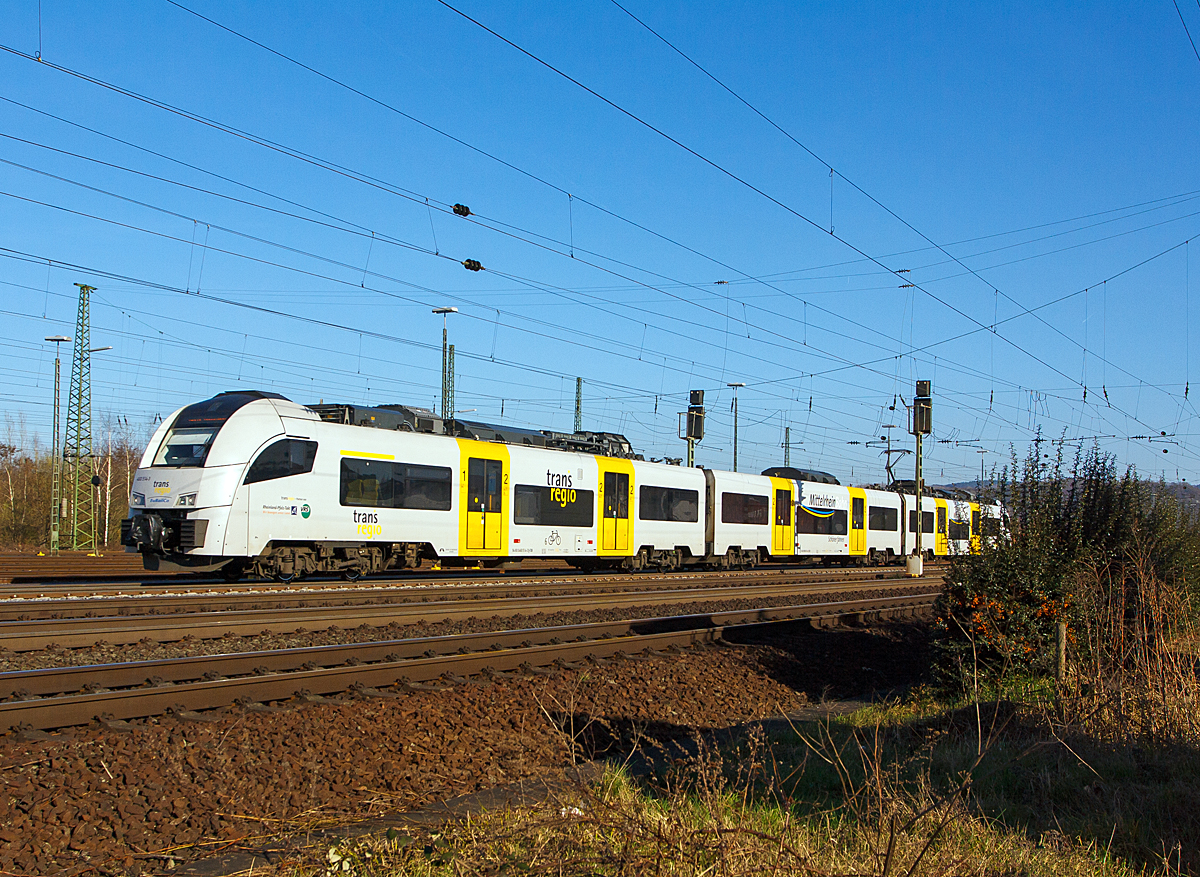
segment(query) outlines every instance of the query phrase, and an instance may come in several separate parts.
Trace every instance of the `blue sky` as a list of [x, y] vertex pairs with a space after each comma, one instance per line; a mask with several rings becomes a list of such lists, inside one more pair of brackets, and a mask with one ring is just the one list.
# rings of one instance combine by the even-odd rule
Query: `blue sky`
[[[926, 466], [934, 481], [962, 481], [1024, 449], [1035, 431], [1100, 445], [1147, 474], [1200, 479], [1193, 378], [1200, 370], [1191, 291], [1200, 263], [1200, 176], [1197, 172], [1200, 64], [1179, 17], [1200, 38], [1200, 3], [1092, 4], [655, 4], [598, 0], [577, 4], [320, 4], [149, 2], [122, 5], [41, 2], [17, 1], [0, 6], [0, 332], [0, 414], [46, 439], [54, 355], [42, 336], [74, 332], [76, 282], [96, 285], [92, 313], [93, 367], [94, 416], [145, 424], [187, 402], [238, 386], [274, 390], [298, 401], [435, 404], [440, 395], [440, 304], [459, 307], [448, 323], [457, 352], [457, 407], [475, 418], [537, 428], [572, 429], [575, 377], [584, 378], [584, 427], [622, 432], [649, 457], [683, 456], [675, 429], [689, 388], [706, 389], [710, 423], [697, 462], [728, 468], [732, 450], [729, 382], [739, 389], [740, 469], [778, 465], [789, 426], [793, 459], [859, 484], [884, 478], [877, 440], [888, 431], [903, 445], [903, 407], [917, 377], [934, 381], [935, 431]], [[647, 29], [647, 25], [788, 133], [775, 129]]]

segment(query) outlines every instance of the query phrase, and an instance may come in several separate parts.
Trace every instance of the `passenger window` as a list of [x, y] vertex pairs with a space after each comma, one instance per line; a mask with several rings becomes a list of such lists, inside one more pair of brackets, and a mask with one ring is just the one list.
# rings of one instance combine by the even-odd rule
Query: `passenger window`
[[722, 523], [765, 525], [770, 524], [770, 500], [768, 495], [752, 495], [724, 492], [721, 496], [721, 519]]
[[640, 489], [639, 518], [643, 520], [681, 522], [698, 522], [699, 495], [698, 491], [679, 488], [669, 488], [646, 485], [642, 485]]
[[371, 507], [451, 511], [452, 469], [443, 467], [356, 458], [342, 458], [340, 470], [340, 501], [343, 506], [366, 506]]
[[[876, 531], [896, 531], [898, 527], [898, 518], [899, 514], [898, 509], [873, 505], [868, 507], [868, 529]], [[915, 517], [912, 522], [915, 523]]]

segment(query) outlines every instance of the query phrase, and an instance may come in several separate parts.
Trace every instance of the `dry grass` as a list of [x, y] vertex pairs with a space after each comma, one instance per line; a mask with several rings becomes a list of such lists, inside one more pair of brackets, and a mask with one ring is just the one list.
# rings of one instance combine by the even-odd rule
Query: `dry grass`
[[[770, 741], [755, 733], [721, 752], [696, 741], [697, 754], [634, 780], [625, 768], [608, 768], [601, 780], [547, 804], [483, 814], [445, 826], [439, 833], [418, 837], [378, 837], [331, 849], [323, 872], [365, 875], [455, 875], [550, 874], [573, 875], [705, 875], [796, 874], [819, 875], [1121, 875], [1137, 873], [1177, 873], [1178, 858], [1122, 856], [1113, 836], [1073, 831], [1071, 821], [1036, 824], [1037, 797], [1060, 794], [1059, 784], [1073, 783], [1077, 761], [1058, 758], [1066, 771], [1057, 773], [1039, 743], [1008, 727], [980, 751], [972, 734], [944, 716], [938, 728], [907, 706], [876, 712], [871, 721], [809, 723]], [[1040, 777], [1043, 786], [1030, 798], [1021, 777]]]
[[1167, 745], [1200, 743], [1200, 679], [1197, 675], [1198, 644], [1195, 609], [1187, 587], [1162, 580], [1151, 566], [1149, 546], [1103, 566], [1089, 565], [1081, 569], [1075, 590], [1082, 602], [1081, 623], [1072, 632], [1074, 657], [1056, 694], [1059, 719], [1068, 730], [1077, 730], [1095, 739]]

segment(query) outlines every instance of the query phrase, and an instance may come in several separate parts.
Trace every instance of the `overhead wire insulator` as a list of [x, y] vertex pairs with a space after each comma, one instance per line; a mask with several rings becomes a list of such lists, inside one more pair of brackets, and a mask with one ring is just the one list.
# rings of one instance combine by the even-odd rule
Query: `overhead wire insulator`
[[477, 260], [471, 259], [467, 259], [462, 262], [463, 266], [468, 270], [473, 271], [480, 271], [484, 269], [481, 263]]
[[459, 203], [455, 203], [452, 208], [454, 214], [459, 216], [466, 217], [471, 215], [471, 211], [466, 205]]

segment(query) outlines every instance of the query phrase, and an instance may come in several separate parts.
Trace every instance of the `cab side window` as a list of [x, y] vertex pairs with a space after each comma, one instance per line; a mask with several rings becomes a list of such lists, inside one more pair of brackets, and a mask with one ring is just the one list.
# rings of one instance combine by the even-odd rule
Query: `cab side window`
[[311, 472], [315, 461], [317, 442], [297, 439], [282, 439], [272, 444], [260, 453], [251, 466], [244, 480], [243, 484], [251, 484]]

